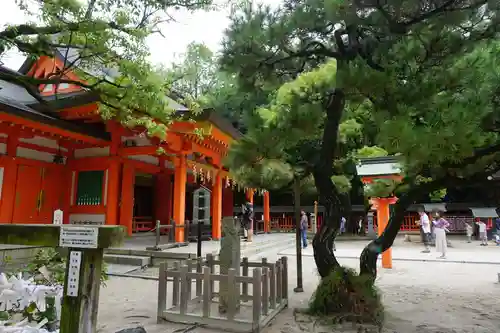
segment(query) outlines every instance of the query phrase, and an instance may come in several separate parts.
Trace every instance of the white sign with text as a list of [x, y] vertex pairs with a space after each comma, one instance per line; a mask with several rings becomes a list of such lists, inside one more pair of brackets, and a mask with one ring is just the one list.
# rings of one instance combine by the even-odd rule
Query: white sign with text
[[98, 228], [94, 227], [72, 226], [61, 226], [60, 231], [59, 247], [85, 248], [98, 248]]

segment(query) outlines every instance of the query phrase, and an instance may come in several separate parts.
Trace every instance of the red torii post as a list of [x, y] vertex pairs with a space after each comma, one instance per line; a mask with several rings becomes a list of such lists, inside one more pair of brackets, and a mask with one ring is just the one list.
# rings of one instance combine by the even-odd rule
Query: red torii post
[[[390, 211], [389, 206], [397, 202], [397, 198], [393, 196], [394, 197], [382, 198], [374, 198], [370, 199], [371, 206], [376, 209], [377, 212], [378, 232], [379, 237], [385, 229], [388, 223], [390, 215]], [[388, 269], [392, 268], [392, 248], [388, 248], [385, 252], [382, 253], [382, 267]]]
[[[390, 205], [397, 202], [398, 198], [394, 196], [388, 197], [379, 198], [375, 197], [370, 199], [370, 203], [377, 213], [377, 232], [379, 236], [383, 233], [389, 221], [390, 215]], [[364, 184], [370, 184], [374, 181], [378, 179], [386, 179], [401, 180], [403, 177], [397, 174], [392, 174], [394, 175], [368, 176], [362, 177], [361, 179]], [[392, 248], [388, 248], [385, 252], [382, 253], [382, 268], [392, 269]]]

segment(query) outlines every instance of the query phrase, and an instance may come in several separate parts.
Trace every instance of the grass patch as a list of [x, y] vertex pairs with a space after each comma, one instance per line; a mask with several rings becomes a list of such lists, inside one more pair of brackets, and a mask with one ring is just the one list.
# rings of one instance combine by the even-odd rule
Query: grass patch
[[373, 281], [367, 277], [358, 275], [353, 269], [342, 267], [338, 267], [330, 273], [331, 274], [321, 280], [309, 303], [308, 314], [320, 317], [328, 318], [332, 324], [346, 322], [373, 324], [381, 328], [384, 320], [384, 311], [379, 290], [373, 285]]

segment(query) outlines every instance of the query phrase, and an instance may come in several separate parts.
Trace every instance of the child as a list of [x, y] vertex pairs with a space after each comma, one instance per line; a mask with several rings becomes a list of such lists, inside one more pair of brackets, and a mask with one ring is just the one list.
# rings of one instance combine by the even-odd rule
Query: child
[[471, 243], [473, 231], [472, 225], [468, 222], [466, 224], [466, 231], [467, 239], [467, 243]]
[[486, 246], [488, 245], [487, 240], [486, 224], [478, 218], [476, 220], [476, 224], [478, 225], [479, 229], [479, 237], [481, 241], [481, 246]]
[[500, 235], [496, 234], [495, 237], [495, 242], [497, 246], [500, 246]]

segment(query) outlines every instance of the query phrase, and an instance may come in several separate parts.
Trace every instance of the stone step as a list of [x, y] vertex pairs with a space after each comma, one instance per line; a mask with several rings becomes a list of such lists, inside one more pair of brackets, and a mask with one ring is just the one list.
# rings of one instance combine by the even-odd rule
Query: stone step
[[136, 266], [142, 267], [147, 266], [151, 264], [151, 259], [150, 257], [130, 255], [108, 254], [104, 254], [104, 260], [106, 263], [123, 265]]
[[248, 243], [248, 247], [241, 246], [241, 253], [242, 257], [252, 257], [257, 256], [262, 253], [268, 252], [272, 250], [277, 252], [287, 249], [295, 245], [295, 240], [293, 237], [292, 239], [288, 239], [277, 241], [262, 242], [254, 245], [253, 243]]

